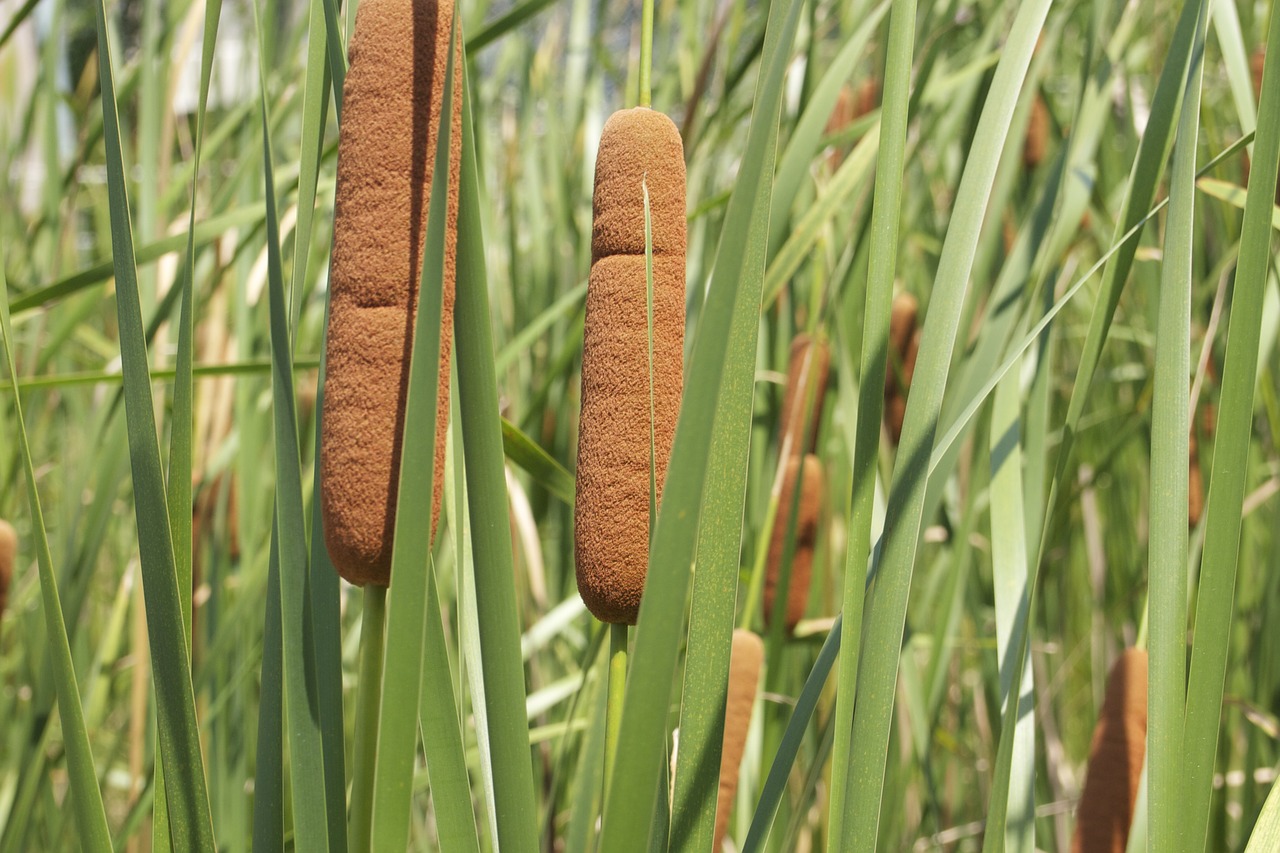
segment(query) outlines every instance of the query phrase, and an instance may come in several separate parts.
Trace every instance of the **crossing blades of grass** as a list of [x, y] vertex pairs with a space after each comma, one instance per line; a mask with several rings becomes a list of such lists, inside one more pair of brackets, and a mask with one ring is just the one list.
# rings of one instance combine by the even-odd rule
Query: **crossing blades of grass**
[[[311, 641], [311, 573], [305, 528], [289, 309], [284, 287], [282, 254], [274, 191], [273, 162], [269, 120], [265, 46], [260, 41], [259, 60], [264, 183], [265, 193], [272, 392], [276, 489], [274, 508], [280, 576], [284, 703], [292, 796], [294, 839], [298, 849], [327, 851], [329, 844], [324, 758], [314, 645]], [[255, 6], [255, 23], [262, 39], [262, 31]]]
[[902, 202], [902, 177], [905, 161], [909, 98], [916, 20], [916, 0], [895, 0], [891, 13], [884, 78], [885, 82], [881, 119], [881, 140], [872, 213], [857, 420], [853, 458], [853, 493], [848, 524], [849, 534], [845, 567], [840, 643], [843, 648], [838, 679], [833, 740], [832, 793], [827, 849], [831, 853], [844, 849], [851, 839], [843, 831], [848, 812], [847, 787], [854, 699], [857, 681], [867, 561], [869, 553], [886, 370], [889, 322], [896, 265]]
[[61, 602], [49, 547], [43, 512], [37, 490], [37, 481], [18, 388], [3, 253], [0, 249], [0, 335], [3, 339], [4, 360], [13, 394], [17, 435], [31, 516], [31, 529], [36, 551], [44, 616], [58, 701], [58, 708], [66, 754], [72, 807], [80, 840], [85, 849], [96, 853], [113, 849], [97, 778]]
[[[1206, 842], [1212, 793], [1212, 782], [1225, 680], [1242, 522], [1242, 510], [1250, 450], [1263, 303], [1271, 255], [1274, 190], [1280, 165], [1280, 68], [1272, 60], [1265, 65], [1254, 149], [1231, 306], [1219, 408], [1217, 436], [1214, 442], [1191, 659], [1184, 750], [1183, 851], [1200, 851]], [[1269, 58], [1280, 56], [1280, 15], [1271, 14], [1267, 41]]]
[[175, 849], [212, 851], [215, 847], [190, 674], [189, 645], [186, 641], [163, 472], [160, 457], [133, 246], [133, 241], [105, 7], [103, 0], [95, 4], [114, 273], [130, 457], [133, 473], [134, 503], [143, 574], [150, 648], [154, 670], [161, 760], [168, 780], [170, 831]]
[[497, 846], [504, 850], [523, 851], [535, 849], [537, 820], [525, 703], [525, 681], [521, 655], [512, 548], [487, 281], [480, 190], [476, 161], [469, 76], [463, 73], [463, 149], [459, 190], [457, 288], [454, 320], [459, 396], [463, 427], [467, 493], [470, 514], [486, 717], [493, 776]]
[[879, 822], [900, 651], [910, 583], [921, 532], [923, 503], [930, 455], [958, 325], [985, 208], [1018, 94], [1050, 3], [1036, 0], [1020, 5], [988, 94], [961, 182], [939, 264], [908, 404], [898, 459], [893, 475], [884, 532], [874, 562], [867, 635], [877, 641], [862, 657], [858, 679], [858, 700], [854, 711], [850, 773], [846, 797], [854, 802], [844, 825], [845, 838], [856, 841], [852, 849], [875, 849]]

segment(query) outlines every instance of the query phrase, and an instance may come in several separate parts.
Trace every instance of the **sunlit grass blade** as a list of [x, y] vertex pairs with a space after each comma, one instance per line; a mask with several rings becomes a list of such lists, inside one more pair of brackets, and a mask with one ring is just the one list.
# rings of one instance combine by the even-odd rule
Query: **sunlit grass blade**
[[843, 648], [837, 685], [831, 779], [831, 803], [827, 847], [829, 853], [843, 849], [849, 841], [843, 830], [848, 813], [847, 785], [855, 692], [857, 683], [867, 561], [869, 556], [888, 349], [888, 334], [897, 257], [902, 203], [902, 177], [906, 155], [909, 97], [916, 22], [916, 0], [896, 0], [890, 14], [880, 131], [881, 135], [872, 212], [855, 441], [852, 464], [853, 492], [848, 521], [849, 535], [845, 562], [840, 644]]
[[997, 655], [1000, 671], [1000, 696], [1003, 725], [1015, 727], [1008, 798], [1002, 803], [992, 799], [985, 829], [989, 848], [1013, 853], [1032, 853], [1035, 845], [1035, 739], [1032, 671], [1028, 657], [1019, 672], [1012, 671], [1012, 662], [1030, 627], [1027, 526], [1016, 521], [1025, 517], [1023, 482], [1022, 422], [1020, 418], [1021, 378], [1016, 366], [996, 388], [990, 440], [991, 458], [991, 520], [992, 554], [997, 630]]
[[846, 839], [856, 839], [854, 849], [874, 849], [878, 831], [901, 644], [911, 580], [919, 544], [928, 467], [954, 343], [983, 216], [1012, 113], [1050, 3], [1036, 0], [1020, 5], [989, 90], [957, 195], [956, 203], [941, 254], [908, 404], [898, 459], [894, 469], [883, 536], [874, 559], [873, 584], [867, 618], [867, 635], [876, 638], [876, 645], [867, 649], [859, 662], [858, 699], [854, 712], [850, 774], [845, 796], [854, 803], [843, 825]]
[[[294, 840], [297, 848], [321, 852], [329, 849], [329, 828], [325, 774], [314, 645], [309, 641], [311, 617], [310, 568], [304, 514], [289, 310], [283, 278], [283, 264], [275, 196], [264, 45], [260, 44], [259, 55], [263, 170], [266, 210], [267, 289], [270, 327], [273, 439], [276, 487], [273, 518], [278, 530], [276, 543], [280, 574], [282, 658], [285, 719], [292, 796]], [[255, 6], [255, 20], [261, 40], [262, 31]]]
[[1188, 513], [1189, 384], [1196, 160], [1205, 33], [1209, 1], [1200, 0], [1198, 19], [1187, 76], [1171, 175], [1158, 308], [1151, 438], [1151, 528], [1149, 536], [1148, 561], [1150, 651], [1148, 753], [1149, 838], [1152, 849], [1173, 850], [1178, 845], [1184, 800], [1181, 793], [1186, 676]]
[[176, 849], [212, 850], [215, 846], [190, 674], [189, 647], [185, 632], [157, 433], [133, 247], [132, 230], [104, 1], [95, 4], [112, 241], [125, 403], [133, 477], [135, 512], [142, 565], [150, 650], [154, 669], [160, 751], [169, 790], [170, 834]]
[[1245, 849], [1245, 853], [1264, 853], [1280, 848], [1280, 785], [1273, 785], [1265, 803], [1263, 809], [1258, 818]]
[[463, 144], [458, 221], [457, 290], [454, 320], [460, 407], [463, 424], [466, 478], [475, 568], [475, 583], [488, 734], [493, 768], [497, 847], [519, 851], [535, 845], [537, 818], [525, 706], [525, 682], [519, 644], [519, 617], [514, 584], [514, 571], [487, 281], [480, 190], [476, 160], [469, 75], [463, 74]]
[[36, 474], [17, 383], [17, 376], [4, 265], [4, 252], [0, 249], [0, 335], [3, 339], [4, 361], [13, 395], [16, 429], [31, 520], [31, 530], [37, 558], [43, 612], [58, 700], [58, 710], [65, 747], [72, 808], [81, 843], [88, 851], [109, 851], [112, 845], [85, 720], [61, 601], [37, 486]]
[[[444, 473], [434, 471], [442, 321], [448, 230], [448, 209], [454, 104], [455, 51], [449, 50], [436, 142], [429, 200], [406, 397], [403, 432], [413, 438], [403, 442], [398, 476], [391, 572], [394, 584], [388, 588], [386, 642], [377, 734], [370, 850], [398, 849], [409, 843], [413, 777], [426, 643], [443, 644], [443, 630], [431, 637], [427, 627], [439, 615], [428, 616], [432, 578], [432, 525], [422, 519], [433, 519], [434, 481]], [[451, 679], [441, 648], [433, 649], [432, 668], [443, 662], [445, 672], [431, 672], [426, 678], [437, 686]], [[435, 693], [429, 700], [441, 703], [445, 697]], [[425, 737], [441, 736], [440, 732], [424, 730]], [[457, 29], [451, 29], [449, 44], [453, 43]], [[456, 714], [456, 705], [446, 709], [447, 714]]]
[[[654, 810], [665, 751], [668, 706], [678, 672], [677, 665], [705, 483], [712, 448], [735, 426], [717, 415], [717, 407], [726, 405], [720, 389], [734, 387], [739, 395], [753, 396], [754, 358], [730, 363], [727, 356], [736, 350], [732, 337], [738, 310], [758, 313], [769, 225], [768, 218], [783, 80], [803, 3], [793, 1], [770, 6], [768, 28], [746, 150], [729, 203], [706, 302], [698, 320], [677, 429], [650, 551], [649, 568], [639, 615], [619, 738], [623, 745], [608, 781], [601, 846], [608, 851], [640, 851], [649, 849]], [[736, 543], [742, 531], [728, 524], [723, 532]], [[758, 325], [744, 323], [753, 339]]]
[[1200, 851], [1206, 842], [1226, 672], [1241, 538], [1242, 511], [1250, 451], [1264, 296], [1271, 259], [1273, 206], [1280, 154], [1280, 71], [1273, 59], [1280, 54], [1280, 15], [1272, 14], [1267, 39], [1269, 60], [1264, 69], [1258, 121], [1231, 306], [1209, 488], [1187, 697], [1184, 751], [1183, 851]]

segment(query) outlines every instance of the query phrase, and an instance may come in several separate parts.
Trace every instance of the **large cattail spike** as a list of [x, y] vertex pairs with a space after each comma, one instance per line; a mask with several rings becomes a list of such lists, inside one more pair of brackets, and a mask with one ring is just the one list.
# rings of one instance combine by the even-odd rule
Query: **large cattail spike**
[[[454, 7], [448, 0], [361, 0], [351, 40], [339, 145], [321, 448], [321, 495], [325, 541], [337, 571], [352, 584], [389, 584], [407, 382], [414, 321]], [[455, 107], [452, 117], [449, 184], [434, 471], [433, 532], [442, 500], [445, 436], [448, 425], [450, 356], [454, 297], [457, 202], [461, 149], [461, 110]], [[460, 105], [462, 74], [456, 74], [453, 103]]]
[[1077, 812], [1077, 822], [1072, 844], [1072, 853], [1124, 853], [1145, 757], [1147, 721], [1147, 651], [1131, 647], [1116, 661], [1109, 675], [1104, 701], [1093, 736], [1084, 789]]
[[714, 850], [719, 851], [727, 828], [738, 784], [739, 772], [749, 728], [764, 655], [763, 642], [754, 632], [738, 628], [733, 632], [717, 803]]
[[763, 601], [766, 624], [770, 623], [781, 578], [788, 530], [797, 481], [800, 480], [800, 495], [796, 513], [794, 544], [785, 611], [785, 626], [789, 634], [804, 616], [808, 600], [825, 482], [823, 467], [817, 455], [809, 454], [802, 459], [793, 457], [787, 461], [779, 502], [778, 512], [770, 540]]
[[648, 318], [644, 216], [646, 188], [649, 200], [653, 256], [653, 443], [658, 494], [662, 490], [682, 393], [685, 308], [685, 177], [683, 149], [678, 130], [668, 117], [645, 107], [616, 112], [603, 127], [595, 174], [592, 268], [587, 291], [582, 366], [582, 389], [574, 536], [577, 579], [580, 594], [592, 613], [603, 622], [635, 624], [648, 566], [651, 452]]

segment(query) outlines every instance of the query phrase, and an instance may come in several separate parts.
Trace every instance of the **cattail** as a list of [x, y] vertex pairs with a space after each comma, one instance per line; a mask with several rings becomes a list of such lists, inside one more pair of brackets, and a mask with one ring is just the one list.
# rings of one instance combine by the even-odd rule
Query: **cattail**
[[1077, 812], [1077, 821], [1071, 853], [1124, 853], [1144, 761], [1147, 724], [1147, 651], [1131, 648], [1122, 653], [1110, 672], [1103, 704], [1093, 736], [1084, 788]]
[[583, 600], [594, 615], [604, 622], [635, 624], [647, 571], [650, 511], [651, 421], [650, 364], [646, 268], [645, 191], [649, 201], [653, 262], [652, 443], [657, 489], [660, 496], [681, 401], [685, 312], [685, 173], [682, 140], [668, 116], [645, 107], [614, 112], [603, 128], [596, 165], [593, 204], [592, 264], [586, 298], [574, 535], [577, 583]]
[[884, 419], [895, 447], [899, 443], [905, 416], [907, 397], [913, 375], [920, 342], [920, 331], [917, 327], [918, 303], [914, 296], [906, 292], [900, 292], [893, 300], [889, 337], [889, 359], [884, 392], [885, 406]]
[[17, 538], [15, 530], [9, 522], [0, 518], [0, 621], [7, 608], [8, 593], [14, 571], [17, 549]]
[[739, 771], [749, 727], [764, 654], [763, 642], [754, 632], [737, 628], [733, 633], [728, 685], [716, 814], [714, 850], [719, 850], [727, 827], [738, 783]]
[[[868, 114], [877, 108], [880, 98], [880, 86], [878, 80], [871, 78], [864, 81], [856, 90], [848, 83], [843, 85], [837, 97], [837, 101], [829, 118], [825, 131], [828, 136], [838, 133], [860, 118]], [[836, 147], [829, 155], [830, 166], [833, 171], [839, 168], [844, 158], [844, 151]]]
[[764, 592], [764, 613], [767, 625], [771, 620], [781, 577], [787, 535], [797, 480], [801, 479], [799, 500], [796, 509], [793, 552], [785, 612], [785, 627], [788, 632], [792, 631], [804, 615], [808, 600], [811, 574], [825, 484], [823, 467], [817, 455], [809, 454], [802, 458], [794, 457], [787, 460], [779, 502], [778, 514], [771, 535]]
[[1028, 170], [1036, 169], [1045, 158], [1048, 148], [1050, 132], [1050, 116], [1047, 104], [1041, 94], [1037, 94], [1032, 104], [1027, 131], [1023, 148], [1023, 165]]
[[[443, 99], [454, 4], [432, 0], [362, 0], [351, 40], [339, 145], [333, 245], [330, 274], [331, 301], [321, 445], [322, 512], [326, 546], [340, 575], [353, 584], [388, 585], [410, 356], [438, 128]], [[450, 159], [434, 471], [433, 532], [441, 505], [449, 394], [449, 370], [454, 292], [457, 197], [461, 149], [461, 74], [455, 74]]]
[[825, 338], [812, 339], [806, 333], [795, 336], [790, 348], [787, 377], [781, 411], [781, 443], [786, 444], [787, 437], [791, 436], [790, 455], [799, 457], [815, 445], [822, 412], [830, 364], [830, 348]]

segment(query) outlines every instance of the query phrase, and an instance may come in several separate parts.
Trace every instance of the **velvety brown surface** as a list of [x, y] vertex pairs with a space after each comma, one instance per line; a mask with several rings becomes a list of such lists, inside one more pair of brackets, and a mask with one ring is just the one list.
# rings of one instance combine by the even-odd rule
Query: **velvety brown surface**
[[777, 518], [771, 535], [763, 602], [766, 625], [770, 623], [785, 554], [786, 536], [797, 479], [803, 471], [795, 528], [795, 541], [786, 607], [786, 628], [789, 633], [803, 617], [808, 601], [811, 573], [825, 484], [823, 467], [817, 455], [810, 454], [803, 457], [803, 470], [799, 458], [788, 459], [781, 491]]
[[920, 340], [920, 331], [917, 327], [918, 302], [914, 296], [906, 292], [901, 292], [894, 297], [890, 323], [888, 357], [884, 399], [884, 420], [895, 447], [900, 441], [910, 383], [913, 376]]
[[[790, 447], [790, 456], [801, 456], [815, 446], [823, 408], [830, 365], [830, 350], [826, 339], [811, 340], [810, 336], [802, 333], [796, 336], [791, 345], [781, 413], [782, 444], [789, 433], [793, 437]], [[808, 399], [813, 402], [806, 412], [804, 404]]]
[[[435, 150], [443, 98], [453, 5], [426, 0], [361, 0], [350, 45], [350, 65], [345, 83], [339, 152], [330, 283], [331, 295], [321, 446], [321, 495], [325, 541], [336, 570], [350, 583], [388, 585], [406, 389]], [[454, 294], [457, 199], [461, 146], [461, 73], [455, 75], [441, 337], [438, 407], [435, 441], [433, 531], [442, 499], [445, 434], [448, 424], [449, 370]]]
[[[618, 255], [598, 259], [592, 266], [587, 296], [582, 369], [582, 399], [577, 464], [574, 537], [577, 580], [580, 594], [592, 613], [603, 622], [635, 624], [647, 570], [650, 512], [650, 410], [648, 334], [645, 262], [644, 255]], [[654, 298], [653, 411], [658, 493], [660, 497], [675, 430], [682, 390], [685, 262], [683, 256], [654, 257]]]
[[644, 213], [644, 187], [648, 189], [653, 250], [655, 255], [684, 256], [686, 247], [685, 172], [682, 141], [678, 129], [666, 115], [648, 108], [639, 107], [614, 112], [603, 127], [596, 162], [593, 199], [592, 259], [615, 255], [643, 255], [645, 251]]
[[1093, 735], [1083, 793], [1077, 811], [1077, 822], [1072, 844], [1072, 853], [1124, 853], [1145, 755], [1145, 741], [1147, 726], [1147, 651], [1132, 648], [1124, 651], [1111, 670], [1103, 705]]
[[665, 479], [682, 394], [685, 309], [685, 178], [682, 141], [673, 123], [664, 115], [644, 107], [613, 113], [603, 130], [595, 172], [593, 258], [586, 299], [581, 381], [581, 405], [577, 463], [574, 537], [577, 584], [585, 604], [600, 621], [635, 624], [647, 570], [650, 516], [651, 406], [643, 188], [648, 188], [653, 252], [653, 452], [658, 495]]
[[733, 633], [717, 803], [714, 851], [720, 850], [731, 812], [738, 782], [739, 771], [749, 727], [763, 659], [764, 649], [761, 639], [751, 631], [737, 628]]
[[15, 529], [6, 521], [0, 518], [0, 621], [7, 608], [8, 591], [13, 577], [17, 548], [17, 539]]

